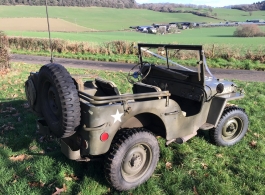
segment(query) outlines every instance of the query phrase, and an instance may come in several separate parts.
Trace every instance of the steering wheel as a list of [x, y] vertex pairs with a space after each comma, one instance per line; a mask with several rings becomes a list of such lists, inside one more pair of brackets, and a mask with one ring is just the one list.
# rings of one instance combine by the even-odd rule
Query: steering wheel
[[[143, 80], [147, 77], [151, 70], [151, 64], [147, 62], [144, 62], [140, 63], [139, 63], [132, 67], [127, 76], [127, 80], [132, 84], [134, 84], [136, 81], [131, 78], [133, 78], [139, 80], [136, 82], [141, 82]], [[149, 66], [149, 68], [146, 74], [144, 76], [143, 72], [142, 74], [143, 66]], [[138, 71], [134, 71], [138, 66], [139, 70]], [[142, 63], [144, 65], [141, 67]], [[140, 75], [140, 79], [139, 77]]]

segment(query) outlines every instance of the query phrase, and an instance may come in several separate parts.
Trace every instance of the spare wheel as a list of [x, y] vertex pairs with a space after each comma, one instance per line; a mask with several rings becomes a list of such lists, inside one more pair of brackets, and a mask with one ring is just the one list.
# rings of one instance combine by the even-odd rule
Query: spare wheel
[[39, 77], [38, 90], [40, 94], [40, 98], [41, 110], [46, 121], [51, 131], [56, 137], [61, 138], [65, 138], [70, 136], [74, 134], [76, 129], [80, 123], [80, 104], [77, 89], [72, 78], [69, 73], [62, 65], [52, 63], [42, 66], [39, 72]]

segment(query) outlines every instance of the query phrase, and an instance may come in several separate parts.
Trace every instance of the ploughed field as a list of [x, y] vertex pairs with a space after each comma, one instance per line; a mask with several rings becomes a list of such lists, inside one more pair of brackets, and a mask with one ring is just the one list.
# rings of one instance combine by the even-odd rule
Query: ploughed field
[[[0, 18], [0, 29], [3, 31], [15, 31], [19, 32], [24, 31], [47, 31], [48, 27], [47, 26], [47, 19], [45, 18]], [[93, 30], [67, 21], [62, 19], [49, 18], [49, 22], [50, 20], [51, 31], [68, 32], [79, 32], [90, 31]]]

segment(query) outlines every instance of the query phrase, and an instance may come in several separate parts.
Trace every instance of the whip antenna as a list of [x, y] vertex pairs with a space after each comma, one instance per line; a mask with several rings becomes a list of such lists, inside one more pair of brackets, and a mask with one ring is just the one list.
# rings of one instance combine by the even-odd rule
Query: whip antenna
[[52, 43], [51, 38], [50, 27], [49, 20], [48, 9], [48, 5], [47, 0], [46, 1], [46, 13], [47, 19], [48, 29], [49, 37], [50, 51], [51, 57], [50, 62], [53, 63], [53, 54]]

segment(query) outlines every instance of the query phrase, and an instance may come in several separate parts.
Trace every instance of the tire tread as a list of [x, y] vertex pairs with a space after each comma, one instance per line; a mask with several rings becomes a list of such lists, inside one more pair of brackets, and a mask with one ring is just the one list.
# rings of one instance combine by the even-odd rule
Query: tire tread
[[[58, 93], [60, 100], [62, 111], [61, 109], [62, 114], [61, 116], [62, 118], [60, 126], [62, 128], [59, 130], [53, 130], [53, 134], [54, 132], [57, 137], [65, 138], [70, 136], [74, 134], [75, 132], [76, 127], [80, 124], [81, 116], [81, 110], [80, 105], [77, 88], [76, 87], [69, 73], [62, 65], [58, 64], [49, 64], [42, 66], [40, 70], [40, 75], [49, 74], [53, 80], [53, 82]], [[65, 123], [66, 120], [69, 123]], [[44, 113], [44, 117], [45, 119], [45, 115]]]

